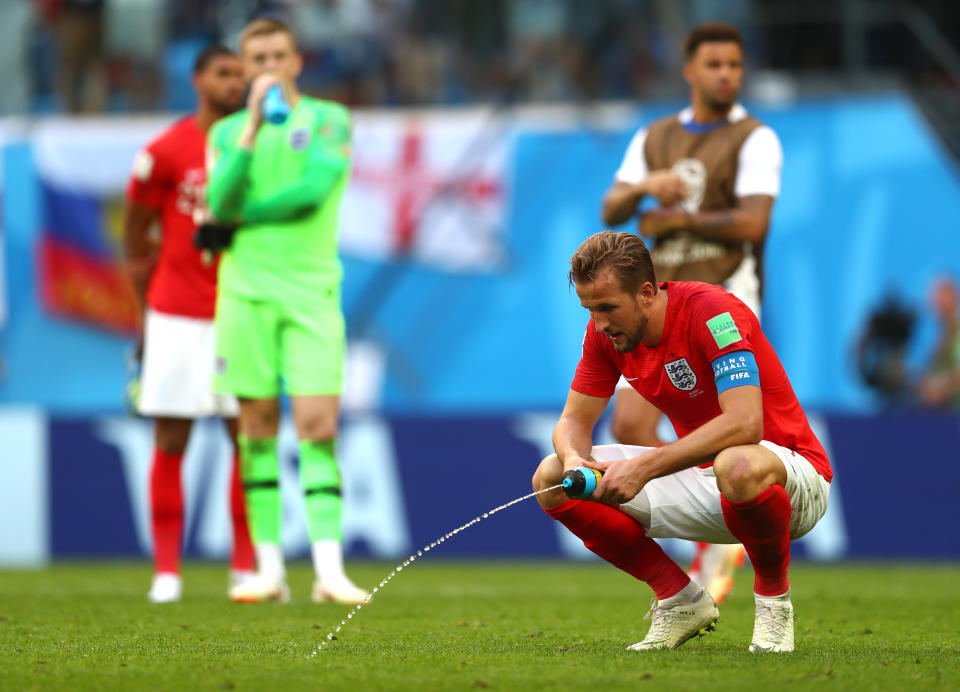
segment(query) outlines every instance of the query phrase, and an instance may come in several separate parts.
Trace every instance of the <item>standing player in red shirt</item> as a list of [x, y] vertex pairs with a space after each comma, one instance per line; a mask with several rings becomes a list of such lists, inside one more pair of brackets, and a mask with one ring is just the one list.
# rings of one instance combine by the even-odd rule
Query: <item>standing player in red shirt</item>
[[[129, 186], [125, 230], [127, 257], [134, 285], [145, 306], [142, 373], [138, 410], [143, 415], [155, 418], [155, 446], [150, 479], [151, 514], [155, 551], [155, 574], [148, 598], [153, 602], [179, 601], [183, 587], [179, 571], [183, 521], [183, 497], [180, 468], [194, 419], [214, 415], [223, 416], [236, 450], [238, 406], [235, 399], [212, 392], [215, 352], [213, 320], [218, 263], [203, 257], [194, 245], [195, 219], [204, 217], [206, 132], [218, 120], [242, 107], [245, 89], [240, 59], [227, 48], [215, 44], [202, 51], [194, 65], [193, 85], [198, 97], [197, 112], [177, 121], [137, 154]], [[231, 563], [231, 584], [236, 583], [253, 574], [255, 561], [247, 525], [243, 494], [235, 455], [230, 494], [234, 541]], [[159, 234], [152, 233], [158, 223]]]
[[[544, 510], [583, 540], [593, 552], [652, 587], [657, 599], [649, 632], [632, 650], [675, 649], [693, 636], [712, 630], [720, 615], [712, 597], [665, 554], [653, 539], [670, 537], [714, 543], [743, 543], [755, 570], [755, 620], [751, 652], [786, 652], [794, 649], [793, 614], [788, 581], [789, 541], [809, 532], [826, 511], [832, 471], [825, 452], [811, 430], [783, 368], [749, 307], [722, 288], [698, 282], [668, 282], [657, 285], [652, 262], [643, 241], [632, 234], [606, 231], [589, 237], [571, 258], [570, 279], [590, 316], [580, 362], [562, 415], [554, 431], [555, 454], [544, 459], [533, 478], [536, 491], [558, 484], [564, 472], [581, 465], [604, 472], [588, 502], [569, 498], [558, 488], [537, 496]], [[592, 446], [591, 433], [622, 375], [640, 394], [670, 418], [679, 440], [656, 448], [622, 445]]]

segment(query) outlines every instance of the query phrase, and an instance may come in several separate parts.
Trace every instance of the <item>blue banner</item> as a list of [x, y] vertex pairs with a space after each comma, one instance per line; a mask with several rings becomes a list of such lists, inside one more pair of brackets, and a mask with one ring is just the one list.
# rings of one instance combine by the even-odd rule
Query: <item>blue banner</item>
[[[540, 459], [551, 451], [550, 439], [556, 412], [480, 417], [349, 417], [344, 421], [339, 448], [345, 501], [344, 532], [348, 555], [400, 559], [478, 516], [531, 491], [530, 479]], [[836, 472], [827, 513], [812, 533], [795, 543], [794, 555], [820, 560], [855, 558], [960, 558], [960, 543], [952, 529], [956, 489], [960, 487], [960, 467], [953, 462], [960, 438], [960, 418], [945, 416], [902, 413], [871, 417], [812, 417], [812, 424], [829, 453]], [[6, 527], [16, 523], [19, 534], [43, 542], [26, 553], [49, 558], [149, 555], [148, 478], [153, 442], [149, 423], [118, 417], [83, 419], [46, 418], [37, 412], [27, 421], [23, 412], [0, 411], [0, 429], [36, 429], [41, 435], [11, 437], [15, 448], [5, 450], [28, 468], [44, 468], [45, 493], [35, 494], [36, 478], [15, 476], [0, 492], [0, 518]], [[219, 422], [210, 420], [196, 426], [183, 466], [186, 511], [185, 540], [187, 555], [222, 559], [230, 548], [227, 491], [232, 452]], [[444, 543], [436, 554], [449, 557], [590, 557], [578, 540], [546, 516], [531, 498], [482, 521]], [[283, 542], [288, 556], [305, 556], [309, 547], [296, 468], [296, 440], [289, 424], [282, 427], [279, 443], [284, 506]], [[689, 542], [666, 541], [668, 549], [682, 559], [692, 551]], [[602, 425], [597, 442], [610, 441]], [[12, 560], [0, 546], [0, 564]]]
[[[456, 132], [464, 117], [459, 111], [442, 111], [430, 120], [439, 140], [418, 139], [402, 128], [380, 129], [377, 114], [358, 114], [358, 122], [371, 123], [363, 143], [372, 158], [358, 161], [356, 195], [375, 195], [384, 204], [396, 193], [390, 180], [405, 180], [401, 168], [381, 177], [374, 154], [402, 151], [407, 139], [440, 196], [416, 198], [424, 220], [486, 240], [469, 256], [492, 261], [441, 266], [420, 256], [359, 255], [347, 241], [361, 228], [386, 233], [408, 203], [391, 206], [391, 223], [360, 223], [348, 212], [343, 219], [345, 277], [343, 299], [351, 344], [362, 344], [373, 374], [363, 386], [370, 408], [396, 414], [436, 415], [554, 408], [563, 401], [578, 356], [586, 315], [565, 284], [568, 258], [583, 239], [600, 228], [600, 201], [636, 128], [679, 107], [677, 103], [639, 108], [613, 129], [594, 129], [589, 120], [568, 118], [559, 124], [506, 114], [468, 128], [491, 153], [449, 178], [458, 195], [434, 182], [448, 170], [426, 154], [448, 149], [441, 134]], [[785, 153], [782, 194], [776, 203], [765, 255], [764, 329], [780, 356], [801, 402], [813, 410], [864, 414], [878, 409], [878, 400], [857, 373], [854, 351], [872, 312], [889, 294], [914, 307], [921, 318], [909, 365], [919, 366], [935, 339], [933, 319], [922, 310], [932, 278], [942, 273], [960, 274], [960, 253], [939, 251], [957, 245], [952, 220], [960, 218], [960, 183], [945, 151], [907, 98], [892, 95], [828, 99], [779, 108], [747, 107], [779, 133]], [[115, 131], [130, 133], [134, 125], [104, 120], [67, 130], [72, 137], [53, 139], [54, 122], [23, 143], [4, 148], [4, 220], [8, 257], [10, 316], [0, 342], [8, 376], [0, 384], [0, 403], [29, 403], [59, 414], [119, 413], [122, 409], [123, 353], [130, 340], [50, 317], [37, 301], [36, 249], [57, 205], [41, 192], [67, 180], [48, 148], [68, 146], [103, 157]], [[108, 170], [120, 170], [124, 180], [130, 153], [84, 170], [83, 184], [105, 189], [116, 182], [102, 179]], [[450, 230], [419, 248], [452, 260], [452, 247], [468, 247]], [[358, 241], [362, 247], [383, 247], [384, 238]], [[473, 200], [473, 183], [492, 194]], [[468, 174], [496, 180], [496, 185], [481, 184]], [[388, 135], [393, 145], [374, 145]], [[444, 200], [461, 211], [445, 211]]]

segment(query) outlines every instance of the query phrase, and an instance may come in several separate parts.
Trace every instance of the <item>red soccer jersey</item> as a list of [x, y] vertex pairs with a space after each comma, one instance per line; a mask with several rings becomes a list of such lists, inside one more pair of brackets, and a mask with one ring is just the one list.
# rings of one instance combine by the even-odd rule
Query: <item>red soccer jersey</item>
[[128, 199], [157, 211], [160, 216], [161, 239], [157, 264], [150, 280], [147, 295], [147, 305], [162, 313], [211, 319], [214, 315], [217, 274], [217, 259], [206, 265], [193, 241], [196, 228], [193, 218], [194, 209], [203, 203], [206, 183], [205, 155], [206, 135], [192, 115], [177, 121], [139, 152], [136, 158], [127, 194]]
[[581, 357], [571, 389], [583, 394], [600, 397], [611, 397], [621, 373], [636, 390], [669, 418], [678, 436], [683, 437], [721, 413], [715, 376], [727, 374], [727, 361], [717, 358], [744, 351], [754, 354], [759, 375], [763, 407], [764, 439], [802, 454], [827, 481], [832, 480], [832, 471], [824, 449], [813, 433], [777, 355], [761, 330], [756, 316], [746, 305], [720, 287], [698, 282], [667, 282], [660, 285], [668, 297], [663, 335], [658, 345], [650, 347], [641, 344], [628, 353], [618, 353], [608, 338], [596, 331], [592, 320], [588, 323]]

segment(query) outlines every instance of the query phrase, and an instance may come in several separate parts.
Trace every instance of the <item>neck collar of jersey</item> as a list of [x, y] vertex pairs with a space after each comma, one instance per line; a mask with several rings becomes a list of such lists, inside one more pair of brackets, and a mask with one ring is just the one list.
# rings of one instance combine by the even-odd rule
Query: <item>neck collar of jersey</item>
[[748, 114], [745, 108], [739, 103], [734, 103], [726, 117], [718, 120], [704, 123], [699, 123], [694, 120], [694, 112], [692, 107], [688, 107], [682, 110], [678, 115], [678, 119], [682, 126], [688, 131], [695, 134], [705, 134], [716, 130], [726, 125], [737, 122], [747, 117]]

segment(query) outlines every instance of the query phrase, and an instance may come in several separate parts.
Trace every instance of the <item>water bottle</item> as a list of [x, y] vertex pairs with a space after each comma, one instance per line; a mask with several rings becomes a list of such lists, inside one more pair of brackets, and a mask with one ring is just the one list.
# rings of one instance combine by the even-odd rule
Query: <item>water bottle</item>
[[562, 477], [561, 482], [563, 491], [568, 497], [579, 499], [587, 498], [592, 495], [603, 475], [601, 471], [580, 466], [565, 472]]
[[263, 118], [268, 122], [275, 125], [281, 125], [285, 123], [290, 113], [290, 107], [283, 94], [282, 88], [279, 84], [275, 84], [268, 89], [262, 102], [262, 110]]

